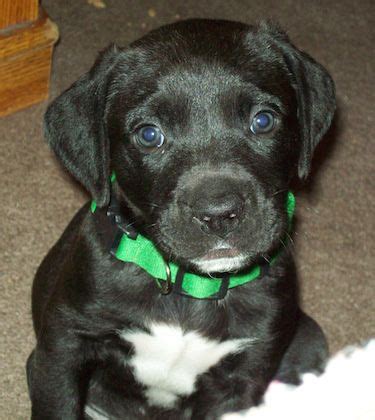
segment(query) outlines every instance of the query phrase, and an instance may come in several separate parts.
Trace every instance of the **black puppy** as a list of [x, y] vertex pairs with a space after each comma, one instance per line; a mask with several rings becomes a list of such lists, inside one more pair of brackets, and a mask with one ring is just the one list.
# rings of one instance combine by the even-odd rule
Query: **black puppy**
[[295, 382], [299, 372], [322, 369], [327, 350], [325, 339], [319, 327], [299, 309], [295, 271], [287, 240], [294, 198], [288, 189], [294, 175], [305, 178], [309, 172], [313, 150], [329, 126], [335, 109], [334, 85], [326, 70], [291, 44], [284, 33], [266, 24], [256, 27], [226, 21], [190, 20], [156, 29], [126, 49], [109, 48], [100, 57], [91, 70], [51, 104], [45, 116], [46, 138], [65, 166], [90, 192], [94, 201], [81, 209], [42, 263], [33, 286], [33, 319], [38, 342], [28, 361], [27, 369], [33, 419], [128, 418], [215, 419], [226, 412], [257, 405], [272, 378]]

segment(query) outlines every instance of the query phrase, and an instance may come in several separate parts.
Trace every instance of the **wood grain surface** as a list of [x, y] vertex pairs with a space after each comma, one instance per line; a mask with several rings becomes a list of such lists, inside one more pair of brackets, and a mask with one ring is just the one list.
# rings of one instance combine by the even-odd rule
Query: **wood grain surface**
[[43, 11], [38, 20], [26, 26], [16, 29], [12, 31], [0, 32], [0, 116], [6, 115], [45, 99], [48, 95], [49, 79], [51, 63], [52, 48], [58, 37], [58, 30], [56, 26]]
[[39, 0], [0, 0], [0, 30], [8, 27], [14, 25], [30, 22], [35, 20], [38, 18], [38, 14]]

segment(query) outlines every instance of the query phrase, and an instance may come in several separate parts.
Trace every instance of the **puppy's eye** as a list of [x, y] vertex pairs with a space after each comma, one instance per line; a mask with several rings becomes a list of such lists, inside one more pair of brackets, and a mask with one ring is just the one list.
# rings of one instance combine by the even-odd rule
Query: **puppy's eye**
[[147, 148], [156, 148], [160, 147], [164, 144], [165, 138], [164, 134], [162, 132], [159, 127], [153, 126], [144, 126], [137, 131], [135, 135], [135, 139], [140, 146]]
[[275, 125], [275, 119], [274, 115], [270, 112], [266, 111], [261, 111], [255, 115], [252, 120], [250, 128], [253, 133], [256, 134], [261, 134], [268, 133], [274, 129]]

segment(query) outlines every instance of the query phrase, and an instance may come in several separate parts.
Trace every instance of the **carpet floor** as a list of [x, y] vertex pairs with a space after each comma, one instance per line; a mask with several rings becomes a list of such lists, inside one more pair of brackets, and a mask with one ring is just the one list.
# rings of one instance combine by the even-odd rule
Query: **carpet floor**
[[[372, 0], [358, 0], [354, 6], [352, 0], [262, 0], [232, 0], [138, 1], [104, 0], [105, 8], [98, 8], [84, 0], [44, 0], [43, 5], [60, 29], [60, 41], [55, 50], [51, 80], [51, 99], [66, 88], [91, 66], [97, 52], [113, 41], [124, 46], [150, 29], [175, 20], [191, 17], [209, 17], [254, 22], [267, 17], [279, 22], [299, 48], [307, 51], [330, 71], [336, 83], [339, 108], [333, 126], [316, 154], [313, 175], [304, 189], [297, 193], [298, 220], [295, 237], [295, 251], [301, 283], [303, 307], [320, 323], [327, 334], [332, 352], [375, 335], [374, 247], [375, 201], [375, 155], [374, 84], [375, 6]], [[30, 310], [30, 293], [33, 276], [42, 258], [58, 237], [75, 212], [88, 198], [85, 192], [62, 171], [45, 144], [42, 134], [42, 119], [47, 103], [42, 103], [0, 120], [0, 239], [0, 420], [29, 418], [29, 406], [24, 369], [25, 361], [34, 344]]]

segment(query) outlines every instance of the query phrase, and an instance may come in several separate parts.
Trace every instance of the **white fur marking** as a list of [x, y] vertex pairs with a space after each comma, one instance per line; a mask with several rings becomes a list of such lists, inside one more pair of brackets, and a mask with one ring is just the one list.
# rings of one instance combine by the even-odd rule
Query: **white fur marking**
[[121, 331], [120, 336], [134, 346], [135, 354], [129, 363], [133, 367], [135, 376], [138, 381], [147, 387], [146, 395], [151, 405], [157, 405], [165, 407], [172, 407], [179, 396], [185, 396], [191, 394], [195, 389], [195, 384], [197, 376], [203, 373], [216, 364], [225, 356], [242, 350], [251, 340], [245, 339], [228, 340], [221, 342], [203, 337], [197, 332], [184, 332], [180, 327], [163, 324], [152, 324], [150, 328], [151, 334], [139, 331]]
[[221, 258], [209, 260], [203, 260], [197, 259], [192, 262], [202, 271], [208, 273], [213, 272], [229, 272], [241, 268], [242, 265], [246, 257], [239, 255], [241, 256], [226, 258]]

